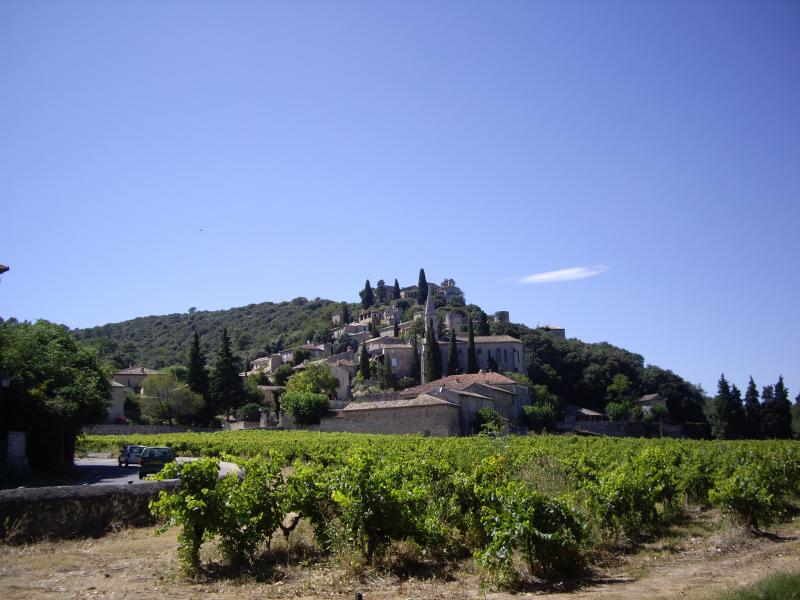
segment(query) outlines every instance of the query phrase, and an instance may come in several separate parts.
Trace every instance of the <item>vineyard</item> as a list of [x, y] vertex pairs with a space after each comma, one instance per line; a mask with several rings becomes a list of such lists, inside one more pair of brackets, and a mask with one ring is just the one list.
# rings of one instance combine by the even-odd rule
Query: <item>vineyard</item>
[[[114, 450], [124, 443], [171, 445], [179, 454], [209, 457], [195, 462], [168, 465], [164, 476], [181, 477], [180, 492], [162, 496], [151, 508], [164, 519], [164, 527], [179, 526], [180, 559], [189, 572], [201, 569], [199, 549], [204, 542], [215, 538], [228, 563], [246, 567], [267, 549], [276, 532], [288, 540], [299, 520], [304, 518], [312, 529], [319, 553], [345, 556], [375, 564], [394, 543], [413, 544], [426, 559], [443, 563], [472, 556], [484, 582], [506, 588], [531, 575], [547, 579], [581, 571], [601, 546], [654, 536], [687, 513], [714, 509], [755, 530], [769, 526], [793, 511], [800, 494], [800, 443], [788, 441], [741, 441], [723, 442], [594, 438], [562, 436], [439, 438], [295, 432], [242, 431], [224, 433], [82, 438], [81, 450]], [[216, 457], [231, 456], [243, 467], [243, 476], [217, 479]]]

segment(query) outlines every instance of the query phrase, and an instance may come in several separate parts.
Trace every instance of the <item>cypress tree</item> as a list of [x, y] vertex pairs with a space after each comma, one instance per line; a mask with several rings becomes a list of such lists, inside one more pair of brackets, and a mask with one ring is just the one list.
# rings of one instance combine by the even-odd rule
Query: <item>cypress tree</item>
[[396, 300], [400, 299], [400, 287], [397, 279], [395, 278], [394, 282], [393, 291], [393, 299]]
[[764, 403], [763, 412], [763, 422], [765, 437], [779, 439], [787, 439], [791, 437], [791, 425], [792, 419], [790, 402], [788, 398], [788, 391], [784, 384], [782, 374], [772, 390], [771, 398]]
[[731, 437], [731, 414], [732, 398], [730, 386], [723, 373], [718, 382], [718, 388], [717, 395], [712, 399], [709, 412], [709, 419], [711, 427], [712, 436], [718, 439], [727, 439]]
[[391, 366], [391, 357], [384, 355], [382, 364], [379, 373], [379, 384], [382, 389], [392, 389], [396, 386]]
[[417, 337], [415, 333], [412, 338], [412, 352], [413, 350], [412, 358], [411, 377], [415, 385], [420, 385], [421, 365], [421, 361], [418, 349]]
[[424, 305], [427, 299], [428, 291], [428, 286], [425, 274], [424, 269], [421, 268], [419, 274], [417, 296], [417, 304]]
[[245, 393], [242, 379], [239, 375], [239, 362], [231, 351], [227, 329], [223, 329], [220, 346], [210, 379], [210, 395], [212, 407], [216, 410], [220, 410], [230, 415], [233, 409], [237, 408], [243, 404]]
[[361, 374], [364, 379], [368, 379], [370, 376], [369, 353], [368, 353], [365, 342], [362, 346], [359, 359], [359, 369]]
[[486, 313], [481, 310], [479, 314], [478, 327], [477, 335], [481, 336], [487, 336], [491, 334], [489, 325]]
[[739, 439], [747, 437], [746, 418], [742, 402], [742, 397], [741, 392], [735, 384], [731, 385], [729, 428], [728, 435], [729, 439]]
[[341, 316], [342, 314], [342, 324], [344, 325], [350, 323], [350, 315], [349, 304], [345, 302], [346, 303], [342, 303]]
[[758, 439], [762, 437], [761, 424], [761, 408], [758, 391], [753, 379], [751, 375], [745, 394], [744, 405], [746, 425], [746, 437], [753, 439]]
[[435, 337], [433, 327], [433, 323], [430, 318], [426, 333], [426, 347], [424, 367], [425, 378], [427, 383], [442, 378], [442, 371], [441, 356], [438, 344]]
[[384, 279], [380, 279], [377, 283], [374, 295], [376, 304], [379, 305], [385, 304], [387, 301], [387, 291]]
[[454, 375], [461, 372], [458, 356], [456, 335], [455, 331], [451, 331], [448, 347], [448, 354], [447, 375]]
[[399, 338], [400, 336], [400, 330], [398, 321], [395, 318], [393, 330], [393, 334], [395, 338]]
[[368, 278], [365, 283], [365, 286], [361, 293], [362, 303], [362, 308], [367, 309], [374, 304], [374, 295]]
[[497, 372], [499, 368], [497, 361], [491, 354], [489, 351], [488, 364], [488, 370], [491, 372]]
[[188, 369], [187, 381], [189, 389], [194, 392], [207, 399], [209, 392], [209, 379], [205, 364], [205, 356], [200, 346], [199, 336], [196, 330], [193, 333], [192, 342], [189, 349], [187, 369]]
[[473, 323], [471, 317], [468, 320], [468, 334], [469, 338], [468, 342], [467, 359], [467, 373], [478, 373], [478, 364], [475, 345], [474, 336]]

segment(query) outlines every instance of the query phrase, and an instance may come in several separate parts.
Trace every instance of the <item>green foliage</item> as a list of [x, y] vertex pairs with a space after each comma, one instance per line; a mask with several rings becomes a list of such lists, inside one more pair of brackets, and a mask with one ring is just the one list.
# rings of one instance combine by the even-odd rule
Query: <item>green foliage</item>
[[749, 585], [713, 596], [711, 600], [797, 600], [800, 595], [798, 591], [800, 587], [800, 573], [776, 573]]
[[473, 374], [478, 372], [478, 364], [474, 336], [474, 331], [472, 318], [470, 316], [468, 322], [468, 338], [467, 361], [467, 374]]
[[387, 290], [385, 282], [382, 278], [377, 283], [374, 293], [375, 303], [379, 306], [385, 304], [387, 301]]
[[499, 433], [502, 429], [504, 420], [500, 414], [492, 408], [485, 407], [477, 410], [474, 426], [475, 433]]
[[275, 303], [267, 302], [219, 311], [197, 311], [193, 314], [182, 313], [138, 318], [127, 321], [73, 331], [77, 338], [97, 348], [101, 359], [110, 361], [118, 368], [126, 368], [132, 364], [142, 364], [155, 368], [181, 363], [185, 361], [193, 340], [194, 330], [200, 337], [201, 347], [206, 355], [219, 347], [222, 331], [225, 327], [231, 338], [240, 344], [236, 350], [244, 356], [259, 357], [313, 340], [324, 342], [330, 335], [332, 314], [341, 308], [341, 304], [319, 299], [296, 298], [288, 302]]
[[226, 330], [223, 330], [221, 341], [216, 360], [210, 378], [210, 386], [209, 403], [215, 417], [221, 411], [228, 414], [243, 403], [245, 397], [243, 383], [239, 373], [239, 361], [232, 355], [229, 338]]
[[762, 428], [761, 417], [762, 409], [759, 400], [758, 390], [754, 382], [752, 377], [750, 377], [746, 391], [744, 400], [745, 422], [745, 437], [752, 439], [758, 439], [762, 437]]
[[369, 379], [371, 375], [370, 372], [370, 366], [369, 353], [364, 342], [363, 342], [359, 357], [359, 373], [363, 379]]
[[311, 358], [311, 354], [310, 350], [302, 348], [298, 348], [293, 351], [292, 356], [291, 363], [294, 367], [302, 364]]
[[248, 403], [237, 409], [236, 408], [235, 415], [237, 419], [245, 421], [259, 421], [261, 414], [261, 405], [254, 403]]
[[273, 371], [272, 376], [275, 386], [285, 386], [290, 377], [292, 377], [295, 373], [293, 366], [287, 363], [284, 363], [279, 366]]
[[364, 289], [360, 292], [362, 307], [365, 309], [367, 309], [374, 304], [375, 300], [373, 291], [370, 284], [369, 280], [367, 278]]
[[193, 392], [184, 384], [178, 381], [173, 375], [166, 373], [149, 375], [142, 383], [143, 394], [141, 398], [142, 413], [147, 416], [153, 421], [166, 423], [170, 425], [176, 423], [184, 425], [192, 425], [203, 421], [203, 417], [205, 410], [205, 404], [201, 396]]
[[418, 282], [417, 299], [417, 304], [422, 305], [426, 303], [428, 292], [428, 286], [424, 270], [425, 269], [421, 268], [419, 274]]
[[75, 441], [83, 425], [104, 421], [111, 397], [110, 374], [102, 366], [94, 350], [77, 341], [64, 327], [41, 320], [34, 324], [9, 320], [0, 324], [0, 370], [9, 380], [9, 386], [0, 390], [3, 429], [19, 430], [27, 432], [29, 461], [33, 470], [44, 470], [52, 467], [72, 465]]
[[454, 330], [450, 335], [448, 346], [448, 354], [447, 375], [453, 375], [461, 372], [460, 367], [457, 348], [456, 332]]
[[298, 425], [305, 425], [318, 424], [323, 416], [330, 410], [330, 402], [328, 397], [324, 394], [311, 392], [307, 390], [291, 391], [287, 391], [281, 395], [281, 406], [284, 411], [291, 416], [292, 420]]
[[380, 365], [378, 372], [378, 382], [381, 389], [388, 390], [394, 389], [397, 385], [396, 379], [392, 371], [391, 364], [391, 357], [384, 355], [382, 363]]
[[792, 434], [791, 426], [792, 420], [791, 405], [788, 398], [788, 391], [784, 384], [783, 378], [781, 375], [778, 381], [773, 388], [770, 396], [764, 403], [762, 417], [762, 424], [765, 437], [775, 439], [790, 439]]
[[628, 415], [628, 406], [617, 402], [609, 402], [605, 408], [605, 415], [612, 421], [622, 421], [627, 419]]
[[208, 371], [206, 367], [206, 358], [200, 346], [200, 339], [197, 331], [193, 331], [192, 342], [189, 349], [187, 367], [188, 371], [187, 378], [187, 382], [191, 391], [201, 396], [205, 399], [208, 395], [209, 391], [209, 380]]
[[418, 385], [421, 381], [421, 359], [418, 347], [418, 339], [416, 334], [412, 334], [412, 355], [411, 378], [413, 381], [413, 385]]
[[309, 392], [315, 394], [322, 394], [329, 398], [335, 397], [337, 389], [339, 385], [339, 380], [333, 375], [330, 364], [325, 363], [313, 363], [308, 365], [301, 371], [289, 378], [286, 384], [287, 392]]
[[544, 404], [538, 403], [535, 404], [523, 406], [523, 422], [528, 429], [539, 432], [544, 431], [555, 431], [556, 414], [554, 407], [550, 404]]
[[712, 434], [716, 439], [736, 439], [743, 436], [746, 432], [745, 427], [745, 415], [739, 390], [735, 386], [730, 386], [723, 374], [718, 381], [718, 390], [717, 394], [710, 403], [708, 416]]
[[429, 319], [426, 331], [426, 338], [424, 356], [424, 372], [426, 382], [437, 380], [442, 377], [441, 352], [440, 354], [439, 346], [434, 333], [433, 319]]

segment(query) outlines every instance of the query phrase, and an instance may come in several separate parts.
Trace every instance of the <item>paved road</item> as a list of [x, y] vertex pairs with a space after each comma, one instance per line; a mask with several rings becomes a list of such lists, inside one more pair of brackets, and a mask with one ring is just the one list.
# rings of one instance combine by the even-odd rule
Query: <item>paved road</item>
[[[82, 473], [82, 478], [74, 485], [120, 485], [139, 484], [145, 481], [138, 478], [138, 466], [119, 467], [117, 459], [99, 458], [76, 458], [74, 463]], [[220, 477], [237, 468], [235, 464], [223, 462], [220, 465]], [[177, 461], [185, 461], [190, 459], [179, 457]]]

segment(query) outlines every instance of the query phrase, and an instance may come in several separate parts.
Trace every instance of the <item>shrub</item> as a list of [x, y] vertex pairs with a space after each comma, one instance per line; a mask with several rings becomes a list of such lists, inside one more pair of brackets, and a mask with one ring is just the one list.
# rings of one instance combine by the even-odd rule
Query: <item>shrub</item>
[[731, 475], [727, 477], [723, 476], [715, 482], [715, 487], [709, 491], [709, 498], [712, 503], [724, 511], [740, 519], [752, 528], [757, 529], [761, 526], [768, 525], [775, 521], [779, 513], [779, 507], [773, 501], [773, 496], [768, 490], [763, 480], [760, 466], [745, 464], [736, 468]]
[[555, 429], [556, 414], [553, 406], [546, 404], [535, 404], [533, 405], [527, 405], [523, 407], [523, 423], [530, 429], [536, 431], [551, 431]]
[[253, 403], [249, 403], [235, 410], [235, 414], [237, 419], [245, 421], [259, 421], [261, 414], [261, 408], [259, 404]]
[[322, 394], [305, 391], [287, 391], [281, 397], [281, 405], [284, 411], [289, 414], [294, 422], [298, 425], [304, 425], [319, 424], [322, 417], [329, 411], [330, 405], [328, 397]]
[[503, 419], [496, 410], [489, 408], [482, 408], [477, 411], [474, 427], [476, 433], [498, 433], [501, 431], [503, 424]]

